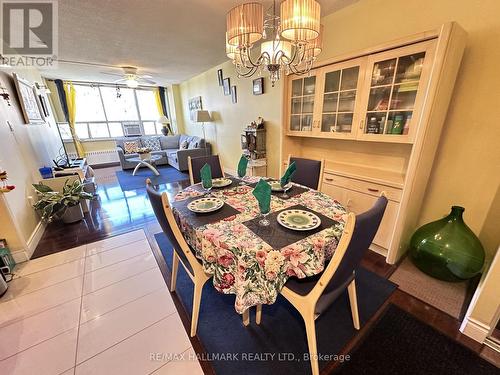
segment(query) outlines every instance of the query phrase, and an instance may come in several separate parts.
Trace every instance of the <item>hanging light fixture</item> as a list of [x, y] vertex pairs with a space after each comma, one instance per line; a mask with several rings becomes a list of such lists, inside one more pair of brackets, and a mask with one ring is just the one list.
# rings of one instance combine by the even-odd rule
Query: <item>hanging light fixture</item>
[[[247, 3], [236, 6], [227, 13], [226, 54], [233, 62], [239, 77], [251, 77], [257, 72], [268, 70], [272, 86], [279, 80], [282, 74], [306, 74], [310, 71], [315, 60], [322, 49], [322, 27], [320, 23], [320, 4], [315, 0], [286, 0], [281, 3], [280, 15], [276, 14], [276, 0], [264, 19], [262, 3]], [[261, 40], [260, 51], [254, 45]]]

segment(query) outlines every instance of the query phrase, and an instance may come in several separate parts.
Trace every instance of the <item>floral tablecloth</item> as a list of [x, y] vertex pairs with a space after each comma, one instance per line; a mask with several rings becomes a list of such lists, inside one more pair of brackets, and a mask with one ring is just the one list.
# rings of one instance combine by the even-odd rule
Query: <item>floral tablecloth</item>
[[[254, 233], [243, 223], [258, 216], [259, 212], [257, 201], [252, 194], [252, 187], [246, 185], [211, 191], [212, 195], [222, 199], [225, 203], [236, 209], [239, 213], [215, 222], [198, 226], [185, 218], [181, 211], [173, 207], [174, 214], [184, 236], [202, 262], [204, 270], [213, 276], [213, 284], [218, 291], [236, 295], [235, 308], [237, 312], [242, 313], [249, 307], [259, 304], [273, 304], [289, 276], [301, 278], [315, 275], [323, 271], [325, 264], [332, 256], [336, 248], [344, 227], [345, 209], [339, 202], [320, 192], [309, 189], [300, 194], [285, 200], [273, 194], [271, 201], [271, 212], [300, 204], [336, 221], [334, 225], [282, 248], [273, 248]], [[197, 186], [192, 186], [178, 193], [175, 198], [177, 202], [193, 198], [203, 194]], [[251, 183], [259, 181], [257, 177], [246, 177], [244, 181]]]

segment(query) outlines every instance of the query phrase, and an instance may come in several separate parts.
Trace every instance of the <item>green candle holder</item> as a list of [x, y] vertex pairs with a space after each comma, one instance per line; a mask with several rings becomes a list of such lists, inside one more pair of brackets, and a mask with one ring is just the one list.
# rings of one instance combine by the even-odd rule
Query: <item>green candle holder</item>
[[410, 242], [410, 258], [417, 267], [428, 275], [442, 280], [455, 282], [470, 279], [481, 272], [484, 264], [485, 254], [483, 247], [477, 237], [463, 220], [464, 207], [452, 206], [450, 214], [442, 219], [423, 225], [413, 235]]

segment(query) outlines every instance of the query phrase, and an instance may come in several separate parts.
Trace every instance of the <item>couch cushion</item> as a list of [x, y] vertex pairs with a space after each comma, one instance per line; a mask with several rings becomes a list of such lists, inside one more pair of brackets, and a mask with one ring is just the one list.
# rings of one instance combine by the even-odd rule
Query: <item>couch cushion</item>
[[116, 138], [115, 142], [117, 147], [119, 147], [125, 150], [124, 143], [125, 142], [136, 141], [140, 139], [137, 137], [123, 137], [121, 138]]
[[196, 136], [193, 136], [190, 141], [189, 144], [188, 148], [191, 149], [193, 149], [200, 148], [201, 138]]
[[179, 141], [181, 136], [179, 135], [175, 135], [171, 136], [159, 136], [161, 145], [162, 150], [163, 149], [178, 149], [179, 147]]
[[159, 155], [163, 157], [167, 156], [166, 155], [165, 151], [164, 150], [161, 150], [157, 151], [152, 151], [151, 154], [154, 155]]
[[188, 135], [182, 134], [181, 133], [179, 141], [179, 145], [183, 143], [185, 141], [186, 141], [188, 145], [191, 139], [193, 137]]
[[176, 148], [175, 150], [171, 149], [169, 150], [165, 150], [166, 154], [168, 158], [174, 158], [174, 160], [177, 156], [177, 154], [178, 150]]
[[140, 156], [136, 153], [132, 153], [130, 154], [126, 154], [124, 155], [125, 159], [128, 159], [126, 160]]
[[124, 150], [125, 154], [132, 154], [137, 153], [137, 150], [140, 145], [138, 140], [133, 140], [135, 141], [124, 141]]
[[161, 147], [159, 137], [142, 137], [141, 140], [142, 145], [152, 150], [153, 151], [160, 151], [161, 149]]

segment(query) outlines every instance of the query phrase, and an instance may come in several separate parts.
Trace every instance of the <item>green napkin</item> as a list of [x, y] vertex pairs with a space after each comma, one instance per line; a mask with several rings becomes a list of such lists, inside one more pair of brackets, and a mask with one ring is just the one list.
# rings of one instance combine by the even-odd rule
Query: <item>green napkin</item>
[[263, 214], [267, 214], [270, 210], [271, 194], [271, 186], [267, 182], [261, 179], [257, 184], [252, 193], [258, 201], [260, 212]]
[[239, 161], [237, 171], [239, 177], [242, 178], [246, 175], [246, 172], [248, 163], [248, 159], [243, 155], [242, 155]]
[[207, 189], [212, 187], [212, 180], [211, 167], [206, 162], [203, 167], [200, 170], [200, 172], [202, 183], [203, 188]]
[[288, 167], [283, 176], [281, 177], [280, 182], [281, 187], [284, 187], [291, 181], [292, 177], [296, 170], [296, 166], [295, 162], [292, 162]]

